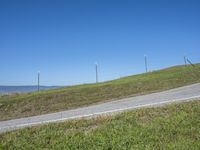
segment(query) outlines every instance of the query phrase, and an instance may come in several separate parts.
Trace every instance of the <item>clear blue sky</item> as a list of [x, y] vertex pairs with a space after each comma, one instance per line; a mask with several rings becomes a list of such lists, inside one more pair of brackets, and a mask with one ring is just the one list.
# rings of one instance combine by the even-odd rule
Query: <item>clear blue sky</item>
[[95, 62], [98, 62], [100, 73], [99, 77], [101, 81], [119, 78], [118, 77], [145, 72], [144, 63], [144, 55], [148, 55], [149, 69], [154, 70], [174, 65], [183, 64], [183, 56], [186, 55], [194, 63], [200, 62], [200, 0], [70, 0], [0, 0], [0, 85], [31, 85], [36, 84], [37, 78], [37, 71], [41, 71], [41, 84], [46, 85], [68, 85], [92, 82], [95, 82]]

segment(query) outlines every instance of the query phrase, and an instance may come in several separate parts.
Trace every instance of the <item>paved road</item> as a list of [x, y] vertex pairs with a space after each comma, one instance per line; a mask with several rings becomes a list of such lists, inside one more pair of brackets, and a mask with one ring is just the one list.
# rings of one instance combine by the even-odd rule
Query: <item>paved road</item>
[[65, 121], [66, 120], [84, 118], [94, 117], [100, 115], [108, 115], [112, 113], [133, 109], [144, 107], [158, 106], [174, 102], [179, 102], [191, 100], [200, 100], [200, 82], [199, 84], [195, 84], [183, 87], [170, 90], [162, 92], [146, 95], [134, 97], [122, 99], [117, 101], [109, 102], [101, 104], [91, 106], [77, 109], [60, 112], [37, 116], [25, 118], [6, 121], [1, 121], [0, 124], [0, 132], [3, 132], [16, 129], [35, 125], [53, 122]]

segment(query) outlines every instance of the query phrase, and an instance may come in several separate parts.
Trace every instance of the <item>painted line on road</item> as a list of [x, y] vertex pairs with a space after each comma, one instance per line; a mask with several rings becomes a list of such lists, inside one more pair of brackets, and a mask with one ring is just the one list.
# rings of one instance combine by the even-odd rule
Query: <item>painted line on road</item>
[[43, 124], [45, 124], [57, 122], [61, 122], [69, 120], [84, 118], [88, 118], [102, 115], [109, 114], [117, 112], [120, 112], [132, 109], [136, 109], [140, 108], [153, 106], [165, 104], [181, 101], [185, 101], [198, 100], [196, 99], [200, 98], [200, 94], [199, 96], [194, 96], [186, 98], [177, 99], [165, 101], [153, 103], [146, 104], [133, 106], [131, 107], [129, 107], [117, 109], [106, 111], [100, 112], [84, 115], [79, 115], [71, 117], [55, 119], [53, 120], [37, 122], [33, 123], [29, 123], [21, 124], [13, 126], [0, 128], [0, 131], [4, 129], [8, 129], [6, 130], [13, 129], [13, 130], [16, 129], [26, 127], [38, 125]]

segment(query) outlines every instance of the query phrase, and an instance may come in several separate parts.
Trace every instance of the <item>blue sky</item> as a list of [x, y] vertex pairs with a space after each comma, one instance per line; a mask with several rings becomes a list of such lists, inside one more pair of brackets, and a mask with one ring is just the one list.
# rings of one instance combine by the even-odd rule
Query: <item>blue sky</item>
[[41, 71], [41, 84], [46, 85], [68, 85], [86, 83], [95, 81], [95, 62], [99, 63], [99, 77], [100, 81], [115, 79], [120, 77], [145, 72], [144, 55], [147, 55], [150, 70], [155, 70], [166, 67], [176, 65], [183, 64], [183, 56], [185, 55], [194, 63], [200, 62], [200, 0], [92, 0], [14, 0], [0, 0], [0, 81], [0, 85], [33, 85], [37, 83], [37, 71]]

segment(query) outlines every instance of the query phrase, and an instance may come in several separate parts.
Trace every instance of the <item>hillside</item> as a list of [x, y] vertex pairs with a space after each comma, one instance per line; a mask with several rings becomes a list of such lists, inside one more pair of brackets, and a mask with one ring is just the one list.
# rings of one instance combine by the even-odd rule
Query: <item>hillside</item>
[[165, 90], [182, 86], [200, 82], [200, 64], [196, 64], [195, 67], [189, 66], [178, 66], [165, 69], [149, 73], [137, 75], [132, 76], [124, 78], [103, 83], [96, 84], [82, 85], [69, 87], [55, 90], [51, 90], [25, 94], [8, 95], [0, 96], [0, 120], [5, 120], [36, 115], [44, 114], [54, 112], [80, 107], [102, 102], [114, 100], [126, 97], [134, 96], [139, 95]]
[[200, 113], [200, 100], [189, 102], [169, 105], [164, 107], [156, 108], [146, 108], [127, 112], [115, 115], [115, 116], [100, 117], [95, 119], [83, 120], [76, 120], [67, 122], [50, 124], [48, 125], [43, 125], [0, 134], [0, 149], [41, 149], [67, 149], [74, 150], [79, 149], [83, 150], [98, 149], [116, 150], [131, 149], [167, 149], [186, 150], [191, 149], [198, 150], [200, 146], [200, 135], [199, 137], [200, 129], [199, 115]]

